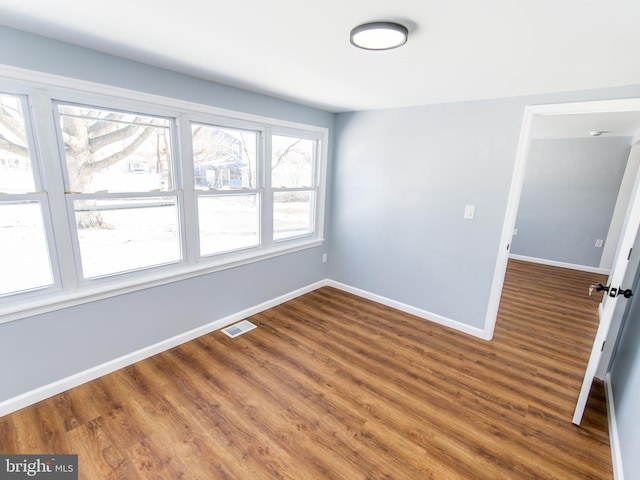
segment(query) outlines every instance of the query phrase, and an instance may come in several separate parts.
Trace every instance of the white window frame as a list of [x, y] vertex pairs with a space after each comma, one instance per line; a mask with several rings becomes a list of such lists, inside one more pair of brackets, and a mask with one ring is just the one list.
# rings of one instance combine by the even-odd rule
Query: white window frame
[[[70, 102], [52, 98], [52, 104], [55, 130], [58, 141], [58, 152], [60, 169], [64, 180], [65, 200], [72, 243], [77, 283], [79, 287], [102, 282], [106, 283], [116, 281], [120, 278], [130, 277], [135, 278], [144, 274], [144, 270], [169, 268], [173, 265], [183, 262], [186, 257], [186, 249], [184, 239], [186, 233], [183, 226], [182, 213], [183, 209], [181, 175], [182, 168], [176, 146], [177, 130], [175, 117], [129, 109], [115, 108], [101, 104]], [[62, 135], [59, 109], [61, 105], [66, 106], [70, 105], [85, 108], [93, 108], [110, 111], [119, 111], [129, 114], [137, 114], [150, 117], [156, 117], [168, 121], [170, 138], [173, 191], [136, 191], [93, 193], [77, 192], [71, 191], [67, 161], [64, 149], [64, 140]], [[120, 271], [94, 277], [84, 277], [78, 230], [75, 226], [76, 223], [74, 201], [81, 200], [114, 200], [130, 198], [156, 198], [159, 197], [175, 197], [180, 258], [174, 262], [154, 264], [126, 271]]]
[[[282, 192], [313, 192], [312, 203], [310, 207], [313, 214], [311, 220], [311, 232], [276, 240], [273, 237], [273, 224], [271, 228], [272, 241], [277, 244], [294, 240], [315, 236], [321, 209], [319, 203], [320, 186], [324, 183], [321, 179], [322, 175], [321, 164], [324, 165], [321, 161], [322, 154], [325, 148], [325, 144], [319, 136], [311, 134], [307, 131], [288, 128], [274, 128], [270, 130], [272, 135], [281, 136], [299, 139], [309, 140], [314, 142], [314, 151], [312, 177], [312, 185], [299, 187], [277, 187], [271, 186], [271, 207], [275, 203], [273, 199], [275, 193]], [[269, 176], [271, 179], [271, 170], [272, 152], [269, 153]], [[273, 218], [273, 211], [270, 216]]]
[[[42, 290], [11, 294], [0, 299], [0, 323], [194, 277], [322, 245], [324, 241], [324, 210], [326, 183], [328, 128], [304, 124], [223, 109], [193, 102], [11, 67], [0, 66], [0, 91], [10, 94], [26, 96], [33, 128], [33, 156], [44, 159], [39, 166], [38, 179], [45, 188], [42, 193], [29, 194], [41, 199], [55, 285]], [[69, 199], [65, 195], [61, 161], [54, 120], [54, 101], [92, 106], [176, 119], [174, 165], [182, 165], [176, 171], [176, 183], [182, 241], [183, 260], [179, 263], [159, 266], [82, 281], [79, 275], [79, 250], [73, 244], [68, 205]], [[199, 255], [196, 202], [197, 194], [194, 187], [190, 132], [192, 122], [263, 132], [259, 145], [264, 162], [256, 161], [262, 183], [259, 189], [261, 198], [260, 246], [203, 257]], [[271, 145], [270, 136], [272, 131], [276, 134], [306, 135], [319, 141], [320, 151], [316, 157], [317, 179], [314, 234], [273, 242], [272, 235], [272, 194], [270, 182]], [[153, 196], [171, 196], [171, 192], [153, 192]], [[140, 196], [127, 193], [119, 196]]]
[[[267, 128], [264, 124], [213, 116], [207, 117], [197, 114], [187, 116], [190, 139], [192, 135], [192, 125], [197, 124], [217, 128], [249, 132], [256, 134], [256, 187], [251, 189], [239, 189], [217, 190], [199, 189], [195, 187], [195, 182], [192, 177], [190, 185], [185, 184], [185, 191], [194, 198], [197, 234], [195, 239], [196, 243], [196, 249], [195, 253], [198, 262], [203, 263], [214, 261], [216, 257], [225, 258], [240, 254], [248, 254], [252, 251], [258, 251], [264, 248], [264, 227], [265, 189], [264, 184], [266, 175], [265, 170], [265, 162], [260, 160], [265, 157], [265, 140]], [[200, 251], [200, 230], [198, 214], [198, 199], [204, 196], [218, 197], [257, 194], [259, 205], [258, 234], [258, 244], [254, 246], [243, 247], [211, 254], [202, 255]], [[194, 171], [192, 148], [188, 152], [188, 159], [185, 159], [185, 170], [187, 164], [190, 174]], [[189, 142], [189, 148], [193, 143]]]
[[29, 90], [9, 83], [5, 88], [0, 88], [1, 94], [18, 98], [22, 105], [27, 143], [34, 185], [34, 191], [19, 194], [7, 193], [0, 195], [0, 204], [31, 203], [37, 203], [40, 207], [47, 250], [52, 283], [48, 285], [36, 287], [21, 291], [0, 295], [0, 312], [3, 305], [13, 302], [13, 297], [21, 297], [28, 301], [42, 296], [61, 291], [62, 284], [51, 218], [51, 210], [42, 167], [42, 157], [39, 150], [37, 141], [32, 107], [30, 100]]

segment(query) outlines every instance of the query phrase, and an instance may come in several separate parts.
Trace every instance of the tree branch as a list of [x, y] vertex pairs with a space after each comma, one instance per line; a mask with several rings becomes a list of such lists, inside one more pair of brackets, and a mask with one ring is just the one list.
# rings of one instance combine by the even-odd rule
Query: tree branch
[[0, 150], [7, 151], [21, 156], [28, 157], [29, 153], [27, 147], [20, 145], [10, 141], [0, 133]]
[[24, 139], [25, 135], [25, 129], [24, 120], [19, 113], [15, 109], [10, 109], [0, 102], [0, 123], [4, 126], [14, 135], [18, 138]]
[[283, 159], [285, 157], [286, 157], [301, 140], [302, 139], [297, 139], [296, 141], [291, 144], [278, 156], [276, 161], [272, 163], [271, 169], [272, 167], [272, 169], [276, 168]]
[[75, 153], [84, 151], [86, 147], [84, 143], [79, 140], [76, 136], [70, 134], [63, 130], [62, 133], [64, 143], [71, 151]]
[[150, 136], [154, 129], [146, 126], [143, 131], [133, 140], [133, 142], [121, 150], [103, 159], [88, 163], [83, 163], [81, 166], [81, 179], [88, 175], [89, 175], [98, 170], [106, 168], [129, 156], [131, 153], [135, 152], [140, 145]]
[[[138, 125], [127, 125], [127, 126], [105, 134], [93, 138], [89, 138], [88, 142], [89, 146], [89, 150], [92, 154], [104, 147], [113, 143], [124, 140], [134, 135], [141, 127]], [[150, 129], [145, 127], [145, 131]]]
[[92, 138], [102, 135], [105, 131], [112, 130], [115, 125], [114, 121], [121, 120], [124, 116], [123, 114], [111, 112], [107, 115], [101, 119], [93, 122], [88, 128], [89, 134]]

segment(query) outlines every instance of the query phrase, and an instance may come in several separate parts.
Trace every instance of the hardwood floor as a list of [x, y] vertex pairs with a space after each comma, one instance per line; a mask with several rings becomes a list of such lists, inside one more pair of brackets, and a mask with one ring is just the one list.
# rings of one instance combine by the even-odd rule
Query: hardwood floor
[[510, 261], [494, 341], [486, 342], [331, 288], [323, 288], [249, 318], [258, 328], [232, 340], [217, 331], [0, 419], [0, 453], [78, 453], [80, 478], [89, 479], [392, 479], [612, 479], [603, 385], [595, 383], [581, 428], [570, 422], [596, 326], [597, 298], [586, 296], [588, 284], [602, 280], [601, 276], [514, 261]]

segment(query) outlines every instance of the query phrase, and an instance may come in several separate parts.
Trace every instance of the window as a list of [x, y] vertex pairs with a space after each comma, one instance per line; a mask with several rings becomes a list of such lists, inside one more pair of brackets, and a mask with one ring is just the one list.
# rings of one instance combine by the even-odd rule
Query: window
[[45, 220], [48, 216], [48, 205], [46, 194], [41, 191], [41, 184], [37, 167], [37, 161], [30, 146], [32, 135], [28, 128], [29, 122], [25, 115], [26, 98], [20, 96], [0, 94], [0, 266], [0, 296], [20, 292], [43, 288], [53, 285], [54, 281], [49, 253], [48, 237]]
[[317, 140], [280, 135], [273, 135], [272, 142], [271, 181], [273, 192], [273, 236], [276, 241], [307, 235], [314, 233], [315, 204], [316, 198], [316, 172]]
[[194, 176], [194, 185], [197, 197], [200, 255], [205, 256], [258, 246], [260, 242], [260, 211], [261, 197], [256, 163], [258, 147], [259, 132], [254, 131], [233, 129], [198, 123], [192, 123], [192, 137]]
[[59, 142], [63, 145], [67, 203], [74, 221], [74, 237], [80, 257], [82, 278], [93, 278], [176, 262], [182, 258], [178, 212], [179, 208], [178, 192], [175, 188], [174, 163], [172, 156], [172, 123], [169, 119], [86, 106], [58, 104], [59, 126]]
[[215, 109], [207, 106], [117, 89], [116, 96], [103, 94], [103, 87], [77, 80], [78, 90], [68, 87], [69, 80], [45, 75], [38, 83], [0, 78], [0, 88], [16, 93], [0, 93], [0, 320], [40, 311], [110, 296], [272, 257], [321, 244], [323, 212], [323, 153], [327, 129]]

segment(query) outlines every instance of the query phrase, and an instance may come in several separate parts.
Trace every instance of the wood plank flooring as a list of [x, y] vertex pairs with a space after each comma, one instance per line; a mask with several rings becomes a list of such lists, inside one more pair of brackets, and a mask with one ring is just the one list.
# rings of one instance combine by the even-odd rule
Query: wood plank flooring
[[580, 429], [570, 422], [596, 326], [597, 298], [586, 296], [588, 284], [604, 280], [601, 276], [513, 261], [509, 265], [494, 341], [480, 340], [331, 288], [323, 288], [249, 318], [258, 328], [232, 340], [217, 331], [0, 419], [0, 453], [78, 453], [80, 479], [446, 479], [612, 479], [603, 385], [595, 383]]

